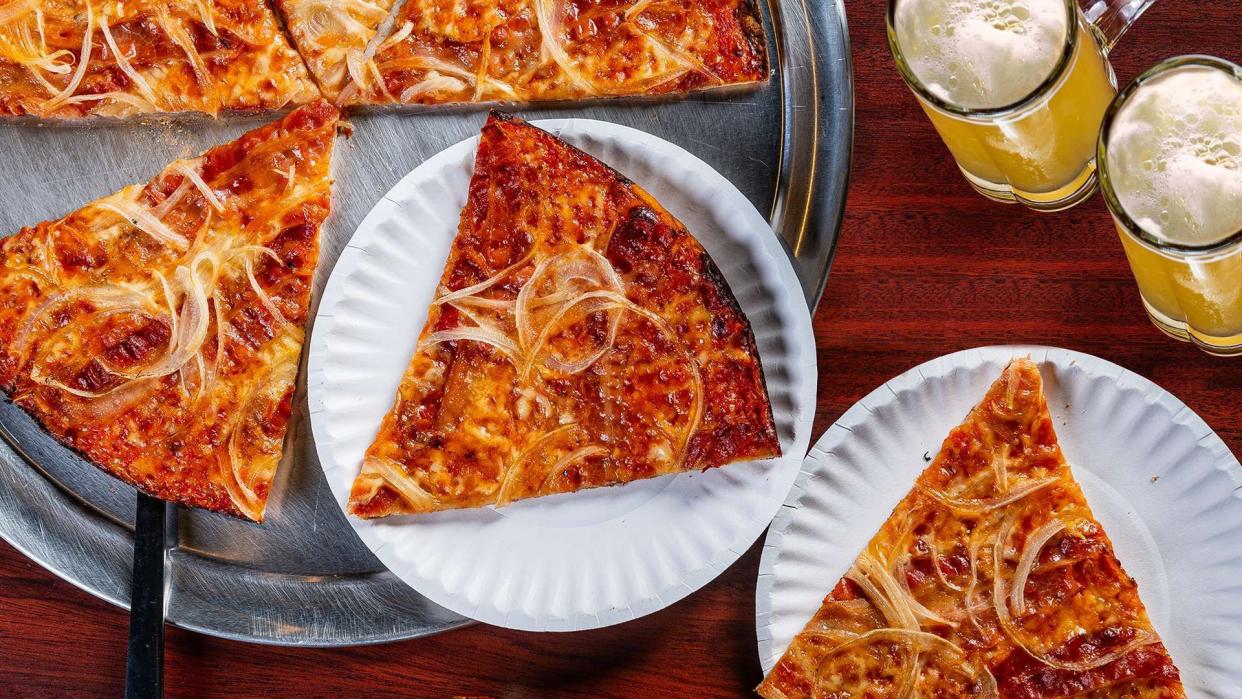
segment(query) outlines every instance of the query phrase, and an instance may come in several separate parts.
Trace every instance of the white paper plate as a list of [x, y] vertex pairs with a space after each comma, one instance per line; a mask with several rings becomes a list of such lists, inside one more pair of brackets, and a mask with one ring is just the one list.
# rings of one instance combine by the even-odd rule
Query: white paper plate
[[[753, 326], [784, 454], [782, 458], [521, 502], [499, 510], [487, 508], [372, 521], [349, 518], [356, 532], [389, 569], [428, 598], [456, 612], [495, 625], [531, 630], [579, 630], [615, 624], [662, 609], [704, 585], [733, 563], [763, 531], [787, 495], [806, 452], [815, 405], [816, 367], [810, 317], [792, 268], [771, 228], [740, 192], [706, 164], [675, 145], [628, 127], [581, 118], [533, 122], [605, 161], [644, 187], [693, 232], [716, 261]], [[442, 151], [402, 179], [365, 218], [331, 275], [315, 322], [308, 365], [311, 422], [323, 470], [340, 506], [344, 506], [364, 453], [391, 403], [420, 331], [454, 236], [473, 168], [477, 136]]]
[[1138, 581], [1141, 597], [1193, 696], [1238, 698], [1242, 692], [1242, 469], [1218, 436], [1183, 403], [1153, 383], [1114, 364], [1089, 355], [1045, 347], [990, 347], [954, 353], [919, 366], [879, 387], [848, 410], [813, 447], [785, 504], [771, 526], [763, 550], [756, 594], [758, 651], [766, 673], [927, 465], [923, 455], [934, 456], [950, 430], [960, 422], [1012, 358], [1029, 354], [1040, 366], [1050, 409], [1063, 451], [1124, 567]]

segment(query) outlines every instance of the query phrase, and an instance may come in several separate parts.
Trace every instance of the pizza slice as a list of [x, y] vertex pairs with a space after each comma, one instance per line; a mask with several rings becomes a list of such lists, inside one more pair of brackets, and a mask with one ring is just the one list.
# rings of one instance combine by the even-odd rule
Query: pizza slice
[[161, 499], [261, 521], [283, 444], [300, 357], [312, 279], [317, 262], [319, 229], [330, 209], [330, 162], [338, 115], [336, 108], [320, 100], [192, 159], [175, 161], [145, 186], [134, 185], [89, 204], [63, 218], [24, 229], [0, 242], [0, 386], [56, 438], [111, 474]]
[[0, 0], [0, 115], [69, 118], [172, 112], [203, 112], [214, 115], [221, 110], [261, 110], [308, 102], [319, 96], [299, 55], [291, 48], [268, 5], [252, 0], [132, 0], [124, 2], [93, 0]]
[[275, 0], [298, 50], [303, 57], [327, 99], [337, 101], [343, 88], [350, 82], [361, 85], [370, 85], [379, 78], [376, 64], [367, 57], [367, 48], [376, 38], [389, 15], [395, 0]]
[[714, 262], [689, 232], [644, 191], [596, 159], [518, 119], [493, 112], [482, 132], [468, 197], [437, 294], [391, 411], [386, 415], [351, 491], [349, 510], [357, 516], [375, 517], [495, 504], [775, 456], [780, 448], [752, 330]]
[[681, 93], [707, 88], [764, 81], [769, 77], [764, 32], [754, 0], [625, 0], [595, 4], [573, 0], [466, 0], [457, 4], [436, 0], [407, 0], [398, 12], [390, 33], [368, 53], [366, 71], [359, 70], [342, 94], [344, 104], [503, 102], [546, 100], [576, 100], [615, 96]]
[[761, 684], [757, 693], [769, 699], [861, 696], [1030, 697], [1184, 697], [1178, 671], [1149, 621], [1134, 581], [1123, 570], [1101, 525], [1096, 521], [1058, 446], [1037, 366], [1021, 358], [1010, 364], [964, 421], [949, 434], [938, 454]]

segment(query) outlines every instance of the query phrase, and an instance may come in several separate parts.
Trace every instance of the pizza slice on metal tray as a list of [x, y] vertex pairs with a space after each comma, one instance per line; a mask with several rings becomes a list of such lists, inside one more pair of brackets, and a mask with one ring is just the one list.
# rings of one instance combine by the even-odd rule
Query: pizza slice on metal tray
[[576, 0], [473, 0], [450, 4], [435, 0], [406, 0], [397, 13], [389, 32], [351, 66], [349, 84], [339, 93], [344, 104], [519, 102], [542, 100], [577, 100], [610, 97], [685, 93], [696, 90], [767, 81], [768, 69], [764, 30], [754, 0], [627, 0], [603, 2]]
[[175, 161], [146, 185], [133, 185], [58, 219], [23, 229], [0, 244], [0, 386], [54, 436], [104, 470], [158, 498], [261, 521], [283, 445], [302, 345], [312, 279], [318, 258], [320, 227], [330, 210], [330, 163], [338, 116], [336, 108], [320, 100], [192, 159]]
[[696, 239], [642, 189], [593, 157], [516, 118], [493, 113], [483, 130], [468, 198], [435, 300], [391, 411], [385, 417], [351, 492], [349, 511], [361, 517], [376, 517], [496, 504], [779, 455], [780, 448], [751, 327], [716, 266]]
[[124, 2], [96, 0], [0, 0], [0, 116], [29, 116], [60, 119], [175, 112], [254, 111], [305, 103], [320, 97], [301, 59], [286, 39], [275, 16], [264, 2], [249, 0], [128, 0]]

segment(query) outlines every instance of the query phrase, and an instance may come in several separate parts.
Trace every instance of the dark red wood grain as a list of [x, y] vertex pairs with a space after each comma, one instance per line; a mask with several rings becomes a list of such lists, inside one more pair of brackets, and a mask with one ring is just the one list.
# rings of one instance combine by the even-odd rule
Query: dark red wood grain
[[[1147, 321], [1104, 206], [1099, 197], [1069, 212], [1047, 215], [987, 202], [968, 188], [896, 73], [884, 41], [882, 0], [847, 0], [856, 74], [857, 118], [854, 171], [843, 235], [825, 297], [815, 317], [820, 377], [816, 435], [875, 386], [918, 363], [954, 350], [996, 343], [1043, 343], [1094, 353], [1131, 369], [1172, 391], [1212, 425], [1236, 454], [1242, 446], [1242, 360], [1218, 360], [1160, 335]], [[753, 622], [753, 593], [759, 558], [757, 545], [719, 579], [663, 612], [612, 629], [563, 635], [524, 633], [477, 626], [419, 641], [343, 650], [282, 649], [226, 642], [170, 628], [167, 648], [167, 683], [170, 696], [349, 696], [486, 694], [502, 697], [593, 696], [632, 697], [745, 695], [760, 679]], [[127, 617], [122, 612], [79, 591], [0, 543], [0, 694], [7, 696], [118, 695], [122, 689]], [[1232, 0], [1162, 0], [1113, 53], [1118, 74], [1123, 83], [1162, 57], [1200, 51], [1242, 62], [1238, 4]]]

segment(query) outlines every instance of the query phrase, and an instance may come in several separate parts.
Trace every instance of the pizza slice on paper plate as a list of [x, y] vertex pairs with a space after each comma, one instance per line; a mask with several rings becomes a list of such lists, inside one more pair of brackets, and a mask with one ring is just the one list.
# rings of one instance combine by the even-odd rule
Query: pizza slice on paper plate
[[385, 417], [352, 489], [349, 508], [354, 515], [370, 517], [490, 505], [779, 455], [780, 448], [751, 327], [713, 261], [694, 237], [642, 189], [593, 157], [516, 118], [493, 113], [483, 130], [466, 204], [439, 288], [392, 410]]
[[1110, 540], [1091, 511], [1059, 447], [1036, 366], [1027, 359], [1013, 361], [962, 424], [951, 432], [937, 455], [757, 689], [767, 699], [862, 696], [873, 697], [1184, 697], [1179, 673], [1148, 618], [1135, 584], [1115, 557]]

